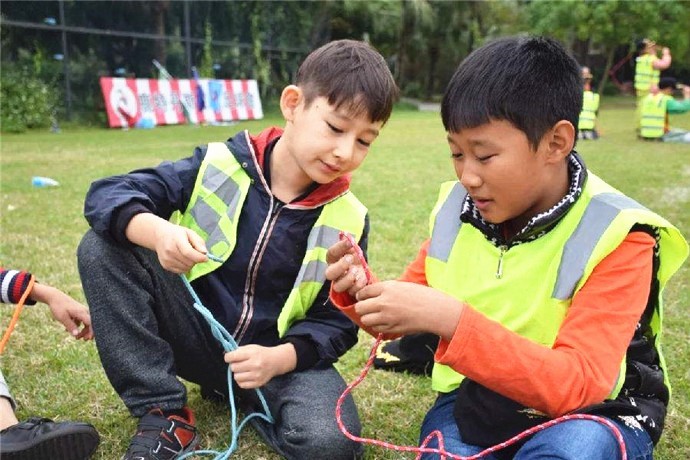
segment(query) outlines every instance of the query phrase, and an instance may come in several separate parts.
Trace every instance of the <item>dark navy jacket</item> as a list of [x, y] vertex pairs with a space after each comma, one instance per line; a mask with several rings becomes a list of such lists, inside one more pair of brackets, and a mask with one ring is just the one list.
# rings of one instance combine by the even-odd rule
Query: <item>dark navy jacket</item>
[[[330, 283], [325, 283], [306, 318], [292, 325], [283, 340], [278, 339], [276, 322], [281, 310], [292, 288], [305, 255], [308, 234], [326, 203], [336, 198], [349, 189], [349, 177], [342, 177], [329, 184], [315, 186], [311, 191], [287, 205], [271, 196], [267, 156], [283, 131], [276, 128], [269, 128], [253, 139], [245, 130], [225, 142], [252, 180], [239, 220], [236, 247], [228, 260], [218, 269], [194, 281], [192, 285], [203, 303], [233, 336], [239, 345], [252, 343], [269, 346], [288, 341], [297, 349], [297, 371], [322, 362], [334, 362], [357, 342], [357, 327], [343, 314], [332, 305], [328, 297]], [[192, 156], [175, 162], [163, 162], [157, 167], [137, 170], [128, 174], [101, 179], [92, 184], [85, 201], [85, 217], [95, 232], [126, 245], [132, 245], [125, 237], [125, 229], [133, 216], [142, 212], [151, 212], [167, 220], [175, 210], [184, 211], [188, 205], [200, 167], [206, 153], [206, 146], [197, 148]], [[365, 252], [367, 247], [368, 217], [360, 243]]]

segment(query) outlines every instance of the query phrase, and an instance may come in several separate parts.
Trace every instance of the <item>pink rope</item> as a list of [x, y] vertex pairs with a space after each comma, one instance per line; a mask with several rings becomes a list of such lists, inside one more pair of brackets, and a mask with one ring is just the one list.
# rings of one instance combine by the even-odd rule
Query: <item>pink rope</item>
[[[439, 430], [435, 430], [426, 437], [419, 447], [415, 446], [402, 446], [379, 440], [357, 436], [350, 433], [342, 420], [342, 405], [345, 399], [365, 378], [373, 364], [377, 349], [383, 337], [380, 333], [371, 350], [367, 363], [358, 377], [346, 387], [337, 402], [335, 414], [340, 431], [351, 440], [359, 443], [372, 445], [396, 451], [417, 453], [416, 459], [420, 459], [423, 453], [432, 453], [439, 454], [441, 459], [471, 460], [478, 459], [505, 448], [536, 433], [568, 420], [590, 420], [603, 424], [611, 430], [618, 443], [622, 460], [627, 460], [627, 454], [624, 439], [618, 427], [610, 419], [588, 414], [571, 414], [562, 416], [533, 427], [501, 443], [486, 449], [474, 455], [467, 457], [453, 454], [445, 450], [443, 436]], [[433, 438], [437, 438], [439, 447], [435, 448], [426, 447]]]
[[[604, 425], [610, 429], [618, 442], [622, 460], [627, 460], [627, 454], [624, 440], [620, 431], [616, 425], [608, 419], [590, 414], [571, 414], [562, 416], [533, 427], [501, 443], [486, 449], [470, 457], [459, 456], [446, 451], [442, 434], [439, 430], [432, 431], [424, 440], [419, 447], [415, 446], [402, 446], [379, 440], [352, 435], [342, 421], [342, 405], [345, 399], [364, 379], [372, 366], [376, 355], [376, 351], [382, 340], [383, 335], [379, 334], [371, 350], [369, 358], [361, 373], [353, 382], [349, 384], [338, 399], [335, 414], [339, 428], [343, 434], [351, 440], [364, 444], [369, 444], [401, 452], [417, 452], [416, 459], [420, 459], [423, 453], [435, 453], [440, 455], [442, 460], [449, 458], [459, 460], [469, 460], [478, 459], [505, 448], [538, 432], [568, 420], [591, 420]], [[340, 231], [340, 240], [347, 239], [354, 250], [359, 261], [363, 268], [366, 275], [367, 284], [371, 282], [371, 272], [364, 257], [362, 250], [351, 235]], [[439, 448], [432, 448], [426, 447], [435, 437], [438, 442]]]

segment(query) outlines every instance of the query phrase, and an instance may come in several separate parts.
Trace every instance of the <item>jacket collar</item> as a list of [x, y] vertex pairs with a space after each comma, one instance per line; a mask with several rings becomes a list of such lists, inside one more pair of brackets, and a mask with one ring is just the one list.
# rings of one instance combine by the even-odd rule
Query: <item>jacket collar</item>
[[[276, 127], [269, 127], [256, 136], [251, 136], [248, 131], [240, 132], [228, 140], [229, 147], [239, 162], [248, 165], [244, 168], [256, 184], [263, 184], [268, 194], [269, 192], [263, 169], [266, 147], [283, 135], [283, 129]], [[344, 194], [350, 189], [351, 175], [347, 174], [327, 184], [320, 185], [306, 195], [295, 201], [289, 203], [290, 207], [313, 208], [321, 206]]]
[[503, 235], [502, 225], [489, 223], [482, 218], [472, 199], [467, 195], [464, 200], [460, 218], [462, 222], [469, 223], [481, 231], [487, 239], [497, 246], [504, 245], [512, 246], [534, 240], [542, 236], [552, 229], [568, 211], [580, 196], [587, 177], [587, 172], [584, 162], [574, 149], [568, 157], [568, 170], [570, 183], [568, 192], [561, 200], [550, 209], [531, 218], [528, 222], [511, 240], [507, 241]]

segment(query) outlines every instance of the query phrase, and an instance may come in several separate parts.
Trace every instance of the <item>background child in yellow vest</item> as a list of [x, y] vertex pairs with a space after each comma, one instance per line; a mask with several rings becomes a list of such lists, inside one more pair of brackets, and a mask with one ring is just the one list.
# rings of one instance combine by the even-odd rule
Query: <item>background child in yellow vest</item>
[[[0, 458], [20, 459], [39, 458], [49, 452], [56, 458], [68, 460], [82, 460], [90, 458], [98, 446], [100, 436], [92, 425], [82, 422], [63, 421], [55, 422], [49, 419], [40, 417], [30, 417], [20, 423], [15, 414], [16, 402], [12, 397], [3, 375], [0, 370]], [[0, 268], [0, 303], [19, 304], [23, 298], [24, 305], [33, 305], [39, 302], [46, 304], [50, 308], [53, 318], [64, 326], [66, 331], [76, 339], [91, 340], [93, 336], [90, 317], [87, 308], [65, 293], [44, 283], [39, 283], [34, 280], [33, 275], [25, 271]]]
[[[332, 364], [357, 342], [357, 327], [329, 303], [325, 276], [325, 249], [337, 240], [339, 230], [350, 232], [366, 247], [368, 228], [366, 209], [349, 190], [350, 174], [361, 164], [391, 113], [398, 89], [382, 55], [365, 43], [341, 39], [313, 51], [300, 66], [295, 83], [284, 88], [279, 102], [286, 128], [269, 128], [255, 137], [243, 131], [224, 143], [212, 143], [196, 149], [192, 157], [94, 182], [85, 201], [85, 215], [92, 227], [80, 244], [78, 255], [81, 279], [91, 309], [99, 354], [107, 376], [131, 413], [142, 420], [123, 459], [169, 459], [195, 449], [198, 437], [184, 386], [177, 376], [200, 385], [203, 396], [227, 397], [227, 369], [230, 364], [242, 409], [249, 412], [261, 409], [253, 389], [261, 387], [275, 424], [251, 419], [262, 437], [278, 454], [291, 459], [352, 459], [362, 454], [361, 446], [348, 440], [339, 430], [332, 411], [346, 384]], [[193, 300], [178, 274], [186, 272], [202, 302], [240, 345], [238, 349], [225, 354], [204, 318], [192, 306]], [[359, 433], [360, 422], [352, 399], [345, 404], [345, 422]], [[181, 212], [178, 225], [168, 221], [175, 211]], [[151, 452], [160, 442], [167, 454]], [[209, 261], [208, 253], [223, 261]]]
[[583, 93], [583, 106], [579, 116], [578, 125], [578, 139], [585, 139], [594, 140], [599, 138], [599, 134], [596, 128], [596, 118], [598, 114], [599, 104], [600, 98], [598, 93], [594, 93], [591, 88], [593, 76], [589, 67], [584, 66], [582, 69], [582, 75], [584, 92]]
[[[672, 77], [662, 77], [659, 82], [659, 91], [655, 94], [649, 94], [644, 98], [641, 106], [640, 137], [645, 140], [654, 140], [668, 142], [690, 143], [690, 131], [670, 127], [669, 114], [678, 114], [690, 111], [690, 85], [679, 85], [676, 79]], [[673, 93], [678, 87], [682, 90], [683, 100], [677, 100], [673, 97]]]
[[[331, 296], [337, 306], [370, 332], [390, 337], [401, 334], [432, 333], [440, 337], [431, 383], [439, 396], [422, 424], [420, 442], [434, 430], [441, 430], [447, 451], [467, 457], [548, 419], [573, 412], [585, 412], [607, 417], [623, 433], [628, 457], [651, 459], [653, 446], [661, 434], [669, 393], [658, 338], [663, 286], [687, 256], [688, 246], [674, 226], [603, 182], [591, 172], [573, 149], [582, 98], [580, 68], [560, 44], [548, 38], [510, 37], [494, 41], [474, 51], [459, 65], [443, 96], [441, 112], [457, 180], [443, 185], [430, 219], [431, 235], [400, 280], [368, 284], [346, 241], [329, 248], [327, 278], [333, 280]], [[545, 429], [505, 453], [517, 459], [552, 458], [612, 460], [622, 457], [610, 428], [591, 420], [569, 420]]]
[[658, 84], [660, 76], [660, 71], [668, 69], [673, 61], [669, 47], [663, 47], [661, 59], [657, 56], [658, 48], [656, 43], [648, 38], [645, 38], [637, 42], [636, 46], [638, 55], [635, 60], [635, 65], [634, 86], [637, 98], [637, 107], [636, 116], [638, 119], [638, 130], [639, 128], [639, 117], [641, 109], [642, 100], [650, 93], [655, 94], [658, 89]]

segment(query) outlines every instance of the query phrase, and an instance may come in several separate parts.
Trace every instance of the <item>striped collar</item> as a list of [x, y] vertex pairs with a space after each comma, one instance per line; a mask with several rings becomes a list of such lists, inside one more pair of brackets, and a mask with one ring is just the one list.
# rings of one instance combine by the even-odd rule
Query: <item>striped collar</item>
[[501, 224], [493, 224], [484, 220], [469, 195], [466, 196], [462, 206], [462, 211], [460, 217], [461, 221], [471, 224], [482, 232], [488, 240], [497, 246], [504, 245], [512, 246], [534, 240], [542, 236], [552, 229], [559, 220], [565, 215], [581, 194], [587, 177], [587, 172], [584, 162], [574, 149], [569, 156], [568, 170], [570, 182], [569, 189], [565, 196], [550, 209], [531, 218], [523, 228], [509, 241], [504, 238]]

